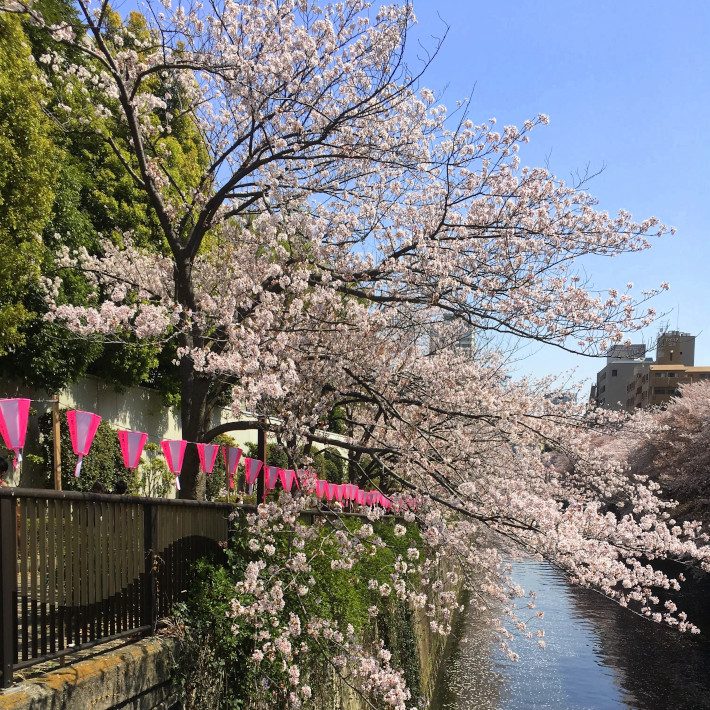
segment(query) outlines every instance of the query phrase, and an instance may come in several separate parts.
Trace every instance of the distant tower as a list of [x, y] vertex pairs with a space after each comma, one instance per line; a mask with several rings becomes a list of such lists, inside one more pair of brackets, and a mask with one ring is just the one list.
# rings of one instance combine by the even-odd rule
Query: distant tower
[[473, 354], [476, 345], [476, 341], [473, 328], [467, 327], [462, 323], [456, 320], [454, 315], [447, 313], [439, 324], [444, 326], [443, 331], [434, 328], [429, 339], [429, 349], [430, 353], [435, 352], [443, 348], [454, 348], [468, 353]]

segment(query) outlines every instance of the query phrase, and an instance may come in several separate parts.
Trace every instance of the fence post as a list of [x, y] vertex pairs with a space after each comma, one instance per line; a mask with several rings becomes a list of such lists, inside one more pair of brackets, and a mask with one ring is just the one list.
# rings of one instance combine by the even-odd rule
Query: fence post
[[13, 677], [14, 653], [17, 633], [16, 624], [16, 603], [15, 594], [17, 581], [16, 542], [16, 502], [14, 498], [3, 496], [0, 500], [0, 677], [0, 687], [5, 688], [11, 685]]
[[144, 612], [143, 625], [150, 625], [154, 631], [157, 626], [158, 613], [157, 562], [157, 555], [156, 551], [157, 539], [158, 506], [148, 503], [143, 503], [144, 530], [145, 580], [143, 592], [143, 608]]
[[61, 435], [59, 394], [53, 397], [51, 405], [52, 421], [53, 457], [53, 477], [55, 490], [62, 490], [61, 471]]

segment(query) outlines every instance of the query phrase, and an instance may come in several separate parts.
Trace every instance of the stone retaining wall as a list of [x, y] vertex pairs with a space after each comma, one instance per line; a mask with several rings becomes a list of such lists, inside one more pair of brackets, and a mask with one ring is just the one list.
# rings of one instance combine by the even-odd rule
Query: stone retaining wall
[[174, 640], [158, 637], [151, 637], [70, 665], [65, 666], [14, 686], [0, 693], [0, 710], [107, 710], [114, 708], [137, 710], [172, 710], [180, 707], [170, 682], [175, 646]]

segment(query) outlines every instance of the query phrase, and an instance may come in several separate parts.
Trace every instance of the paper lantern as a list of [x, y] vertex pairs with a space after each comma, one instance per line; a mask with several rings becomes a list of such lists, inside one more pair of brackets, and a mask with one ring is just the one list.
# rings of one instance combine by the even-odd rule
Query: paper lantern
[[101, 420], [100, 416], [93, 413], [80, 410], [69, 410], [66, 414], [70, 432], [70, 436], [74, 453], [78, 458], [74, 473], [75, 477], [79, 477], [83, 461], [83, 457], [88, 454], [95, 435]]
[[282, 487], [288, 492], [290, 492], [292, 488], [294, 483], [298, 486], [298, 482], [296, 476], [296, 472], [291, 469], [279, 469], [279, 476], [281, 483]]
[[324, 497], [327, 491], [327, 487], [328, 483], [326, 480], [321, 479], [317, 479], [315, 483], [315, 493], [317, 497], [322, 498]]
[[251, 487], [256, 480], [263, 465], [263, 462], [257, 459], [246, 457], [243, 459], [245, 468], [245, 480], [247, 485]]
[[22, 462], [22, 450], [25, 443], [30, 403], [31, 399], [21, 398], [0, 399], [0, 430], [7, 449], [14, 451], [13, 467], [15, 468]]
[[346, 484], [338, 484], [336, 490], [335, 494], [335, 498], [337, 501], [341, 501], [344, 499], [345, 495]]
[[228, 446], [224, 446], [222, 451], [224, 459], [228, 482], [228, 487], [231, 491], [234, 487], [234, 477], [243, 451], [240, 448]]
[[359, 505], [363, 505], [365, 504], [365, 500], [366, 494], [364, 490], [358, 490], [356, 496], [356, 501]]
[[124, 466], [129, 469], [135, 469], [139, 464], [146, 441], [148, 437], [147, 433], [128, 430], [119, 430], [118, 435]]
[[265, 470], [264, 478], [265, 482], [265, 492], [275, 489], [277, 482], [279, 478], [279, 471], [282, 470], [275, 466], [267, 466]]
[[346, 498], [352, 501], [356, 500], [358, 488], [357, 484], [346, 484]]
[[161, 440], [161, 446], [170, 471], [175, 475], [176, 487], [180, 491], [180, 485], [179, 476], [183, 463], [185, 451], [188, 442], [185, 440]]
[[220, 448], [218, 444], [197, 443], [196, 446], [198, 451], [198, 455], [200, 463], [200, 469], [207, 474], [211, 474], [213, 471], [217, 456]]
[[333, 483], [327, 483], [326, 492], [325, 494], [328, 501], [332, 501], [335, 497], [336, 492], [337, 488], [337, 484]]

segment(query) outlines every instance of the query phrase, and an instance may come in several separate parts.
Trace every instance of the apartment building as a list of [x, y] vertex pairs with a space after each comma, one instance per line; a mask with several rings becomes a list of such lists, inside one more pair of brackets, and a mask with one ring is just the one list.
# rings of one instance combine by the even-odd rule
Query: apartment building
[[[635, 395], [637, 372], [645, 371], [650, 364], [651, 360], [646, 358], [646, 346], [642, 344], [615, 345], [606, 353], [606, 365], [597, 374], [596, 384], [592, 388], [591, 398], [597, 405], [610, 409], [625, 409], [632, 410], [634, 406], [634, 401], [629, 402]], [[633, 383], [632, 393], [628, 387]]]
[[695, 336], [675, 330], [662, 333], [657, 339], [655, 360], [645, 357], [645, 345], [614, 346], [607, 354], [607, 364], [597, 375], [596, 385], [592, 386], [590, 401], [604, 408], [631, 411], [635, 409], [661, 405], [677, 394], [680, 385], [710, 378], [710, 366], [695, 366]]
[[710, 379], [710, 366], [689, 366], [678, 364], [655, 364], [650, 366], [647, 380], [642, 384], [641, 403], [635, 406], [656, 406], [668, 401], [672, 397], [678, 394], [680, 386], [702, 380]]

